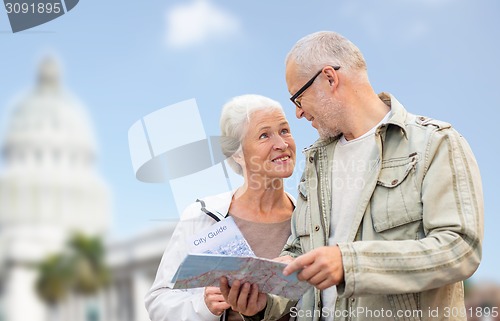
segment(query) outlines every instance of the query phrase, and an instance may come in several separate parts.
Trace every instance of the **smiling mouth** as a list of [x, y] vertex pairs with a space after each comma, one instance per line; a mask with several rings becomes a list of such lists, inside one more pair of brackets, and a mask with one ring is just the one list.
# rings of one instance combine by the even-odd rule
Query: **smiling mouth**
[[284, 157], [280, 157], [272, 160], [272, 162], [280, 162], [285, 161], [291, 158], [289, 157], [291, 156], [282, 156]]

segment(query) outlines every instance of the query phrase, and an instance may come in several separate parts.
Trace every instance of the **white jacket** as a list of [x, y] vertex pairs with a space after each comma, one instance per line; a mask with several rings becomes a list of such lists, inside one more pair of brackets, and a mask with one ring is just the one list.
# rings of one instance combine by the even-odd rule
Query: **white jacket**
[[[172, 289], [173, 285], [171, 280], [181, 262], [186, 256], [188, 251], [187, 244], [187, 239], [199, 231], [217, 222], [205, 213], [201, 211], [201, 205], [198, 201], [187, 207], [183, 212], [169, 243], [164, 253], [158, 269], [154, 283], [145, 298], [145, 302], [146, 308], [152, 321], [218, 321], [220, 316], [213, 315], [206, 305], [204, 299], [204, 288], [198, 288], [186, 290]], [[206, 209], [222, 219], [227, 214], [232, 198], [233, 192], [228, 192], [221, 194], [202, 198], [206, 205]]]
[[[205, 213], [201, 209], [201, 203], [195, 202], [187, 207], [182, 214], [179, 222], [176, 227], [169, 243], [164, 253], [158, 269], [154, 283], [145, 298], [145, 303], [149, 316], [152, 321], [218, 321], [220, 316], [213, 315], [206, 305], [204, 299], [204, 288], [198, 288], [186, 290], [173, 289], [173, 284], [171, 280], [182, 261], [186, 256], [188, 252], [187, 240], [193, 235], [205, 228], [216, 223], [216, 220]], [[222, 219], [227, 215], [234, 191], [203, 198], [207, 210]], [[291, 195], [286, 193], [290, 200], [295, 204], [295, 200]]]

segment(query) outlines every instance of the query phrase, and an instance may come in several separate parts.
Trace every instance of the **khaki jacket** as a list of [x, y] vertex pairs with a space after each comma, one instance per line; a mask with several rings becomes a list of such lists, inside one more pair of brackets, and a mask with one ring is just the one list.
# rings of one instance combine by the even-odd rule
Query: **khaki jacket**
[[[344, 270], [344, 282], [337, 286], [338, 296], [335, 309], [322, 306], [320, 290], [312, 289], [305, 293], [297, 308], [292, 308], [292, 313], [299, 321], [320, 320], [321, 316], [335, 315], [335, 320], [467, 320], [464, 302], [462, 281], [473, 274], [480, 262], [483, 233], [483, 192], [478, 165], [466, 140], [447, 123], [410, 114], [393, 96], [384, 93], [379, 96], [391, 107], [392, 112], [388, 122], [376, 129], [375, 137], [378, 147], [376, 162], [365, 178], [365, 188], [362, 193], [348, 242], [338, 244], [341, 251]], [[304, 151], [307, 164], [300, 183], [298, 201], [292, 221], [292, 235], [282, 254], [296, 256], [327, 244], [330, 234], [332, 157], [338, 138], [320, 140]], [[277, 320], [283, 311], [287, 311], [291, 302], [269, 295], [264, 320]]]

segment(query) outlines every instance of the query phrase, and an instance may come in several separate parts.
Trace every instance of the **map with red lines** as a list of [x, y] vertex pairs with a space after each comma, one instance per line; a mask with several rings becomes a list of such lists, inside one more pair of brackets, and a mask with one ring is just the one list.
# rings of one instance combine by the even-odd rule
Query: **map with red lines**
[[226, 276], [230, 284], [235, 280], [257, 284], [260, 292], [273, 294], [292, 299], [298, 300], [311, 286], [309, 283], [297, 280], [297, 272], [288, 276], [284, 276], [282, 272], [286, 264], [272, 261], [267, 259], [252, 257], [241, 257], [207, 254], [189, 254], [185, 259], [178, 269], [172, 280], [175, 289], [184, 289], [211, 286], [219, 286], [219, 281], [222, 276]]

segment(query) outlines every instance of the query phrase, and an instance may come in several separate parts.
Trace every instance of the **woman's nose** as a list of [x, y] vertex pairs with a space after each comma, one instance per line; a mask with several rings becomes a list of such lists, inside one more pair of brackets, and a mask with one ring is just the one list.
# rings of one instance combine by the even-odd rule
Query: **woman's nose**
[[288, 147], [288, 143], [287, 142], [283, 137], [279, 136], [277, 136], [277, 138], [274, 144], [274, 149], [280, 150], [284, 150]]

